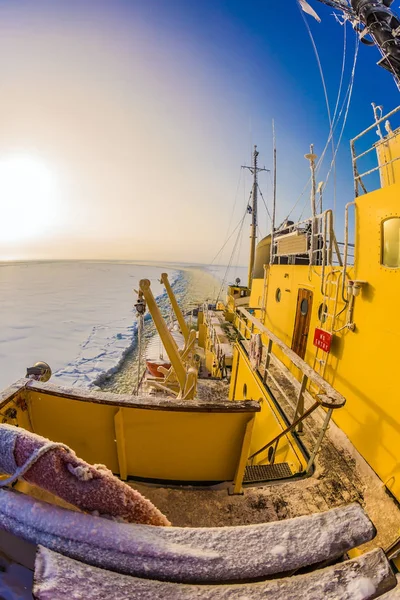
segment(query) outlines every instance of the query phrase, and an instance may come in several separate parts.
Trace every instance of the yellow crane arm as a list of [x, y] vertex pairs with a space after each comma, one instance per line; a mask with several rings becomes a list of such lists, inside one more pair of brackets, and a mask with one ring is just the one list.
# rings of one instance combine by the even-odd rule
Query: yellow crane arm
[[181, 390], [184, 390], [186, 382], [186, 370], [181, 358], [177, 345], [168, 328], [164, 320], [158, 307], [150, 287], [151, 285], [149, 279], [144, 279], [139, 282], [140, 289], [143, 293], [149, 310], [159, 335], [176, 374]]
[[189, 329], [185, 321], [184, 317], [178, 304], [168, 279], [168, 273], [161, 273], [161, 282], [165, 287], [180, 328], [186, 343], [189, 336]]

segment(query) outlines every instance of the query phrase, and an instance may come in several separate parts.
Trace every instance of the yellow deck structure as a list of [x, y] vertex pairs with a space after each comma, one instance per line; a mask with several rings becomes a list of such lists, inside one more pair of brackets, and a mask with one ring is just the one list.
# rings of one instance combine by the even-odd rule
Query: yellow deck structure
[[[393, 560], [400, 552], [400, 512], [384, 490], [400, 502], [400, 412], [397, 387], [397, 359], [400, 331], [397, 306], [400, 295], [400, 162], [400, 130], [391, 131], [371, 148], [378, 156], [378, 167], [360, 174], [358, 166], [365, 153], [355, 154], [361, 135], [352, 141], [355, 197], [346, 204], [344, 242], [340, 246], [334, 232], [332, 211], [327, 210], [305, 221], [277, 229], [258, 244], [252, 263], [251, 286], [230, 285], [226, 305], [202, 306], [198, 313], [198, 333], [188, 329], [165, 274], [161, 275], [186, 342], [185, 348], [179, 352], [156, 304], [147, 279], [140, 282], [140, 296], [147, 304], [171, 362], [171, 369], [161, 371], [159, 380], [151, 382], [151, 393], [136, 396], [108, 394], [96, 390], [66, 389], [41, 381], [22, 379], [0, 395], [0, 407], [3, 423], [15, 425], [69, 446], [88, 463], [102, 463], [126, 482], [156, 486], [148, 489], [180, 489], [174, 498], [177, 508], [187, 489], [212, 488], [254, 500], [250, 486], [280, 485], [286, 504], [301, 489], [299, 505], [308, 498], [310, 512], [352, 500], [363, 500], [380, 521], [378, 505], [386, 506], [387, 522], [378, 526], [378, 543], [390, 549]], [[229, 394], [204, 400], [195, 393], [199, 385], [229, 377]], [[365, 493], [359, 468], [363, 458], [372, 470], [368, 476], [378, 491], [373, 500]], [[375, 173], [381, 181], [377, 190], [366, 193], [365, 178]], [[338, 445], [328, 427], [348, 437]], [[354, 245], [350, 243], [350, 216], [354, 215]], [[378, 120], [366, 133], [381, 125]]]

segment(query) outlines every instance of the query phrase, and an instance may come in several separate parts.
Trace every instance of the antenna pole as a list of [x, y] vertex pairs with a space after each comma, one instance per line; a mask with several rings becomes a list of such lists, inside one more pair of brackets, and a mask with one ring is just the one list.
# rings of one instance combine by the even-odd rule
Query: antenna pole
[[258, 198], [258, 173], [261, 171], [267, 171], [267, 169], [258, 167], [258, 159], [259, 153], [255, 144], [254, 146], [252, 167], [242, 166], [242, 168], [248, 168], [253, 175], [252, 196], [252, 201], [251, 206], [249, 205], [248, 209], [252, 216], [250, 235], [250, 253], [248, 275], [248, 287], [250, 290], [252, 282], [254, 262], [255, 260], [255, 251], [257, 235], [257, 218], [258, 206], [257, 202]]
[[257, 166], [259, 152], [257, 151], [257, 147], [255, 144], [253, 154], [253, 166], [252, 170], [253, 176], [252, 201], [252, 217], [250, 239], [250, 254], [248, 276], [248, 288], [251, 288], [253, 268], [254, 267], [255, 251], [256, 242], [257, 234], [257, 222], [258, 178], [258, 164]]
[[312, 143], [310, 146], [310, 153], [305, 155], [305, 158], [310, 161], [311, 179], [311, 204], [312, 216], [315, 217], [316, 215], [316, 188], [315, 165], [315, 161], [317, 157], [314, 153], [314, 146]]
[[273, 119], [272, 123], [273, 141], [273, 202], [271, 224], [271, 235], [270, 258], [270, 264], [273, 264], [274, 246], [274, 234], [276, 215], [276, 207], [277, 185], [277, 155], [276, 144], [275, 123]]
[[315, 170], [316, 172], [315, 162], [318, 156], [314, 152], [314, 146], [312, 143], [310, 146], [310, 153], [305, 155], [305, 158], [310, 161], [311, 179], [311, 203], [312, 219], [310, 251], [310, 265], [313, 264], [316, 238], [317, 231], [316, 208], [316, 183]]

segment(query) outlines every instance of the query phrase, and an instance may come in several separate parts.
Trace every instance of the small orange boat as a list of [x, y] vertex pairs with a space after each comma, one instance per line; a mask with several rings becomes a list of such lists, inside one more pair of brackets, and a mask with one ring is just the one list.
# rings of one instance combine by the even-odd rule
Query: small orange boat
[[[168, 369], [172, 366], [161, 339], [157, 333], [150, 341], [146, 348], [145, 355], [146, 365], [149, 372], [153, 377], [159, 378], [163, 376], [159, 370], [159, 366]], [[178, 331], [172, 330], [171, 334], [179, 350], [183, 350], [185, 343], [184, 336]]]

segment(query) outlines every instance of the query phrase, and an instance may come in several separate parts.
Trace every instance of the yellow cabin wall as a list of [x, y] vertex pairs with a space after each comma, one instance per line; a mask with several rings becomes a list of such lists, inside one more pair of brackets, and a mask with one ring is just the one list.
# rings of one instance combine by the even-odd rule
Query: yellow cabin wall
[[[400, 500], [400, 406], [397, 375], [399, 367], [400, 327], [399, 303], [400, 293], [400, 269], [387, 268], [381, 265], [381, 240], [382, 220], [392, 216], [400, 216], [400, 184], [395, 184], [357, 198], [356, 206], [356, 234], [355, 238], [356, 266], [347, 269], [347, 278], [366, 281], [360, 296], [355, 298], [353, 320], [356, 326], [355, 331], [345, 329], [334, 336], [324, 376], [347, 400], [346, 406], [333, 414], [335, 420], [394, 495]], [[316, 327], [325, 327], [318, 319], [318, 309], [323, 299], [321, 288], [321, 268], [302, 265], [274, 265], [268, 268], [267, 279], [264, 324], [291, 348], [297, 304], [297, 294], [300, 287], [313, 291], [312, 311], [305, 360], [315, 368], [316, 349], [313, 344], [314, 331]], [[250, 307], [260, 306], [260, 286], [264, 285], [262, 279], [254, 281]], [[336, 322], [335, 328], [342, 327], [346, 322], [346, 310]], [[276, 288], [281, 288], [281, 302], [276, 301]], [[338, 302], [338, 310], [344, 306], [344, 302]], [[277, 355], [289, 366], [278, 350]], [[245, 383], [240, 381], [238, 391]]]
[[262, 301], [264, 286], [264, 279], [253, 279], [250, 298], [249, 305], [251, 307], [262, 307]]
[[[376, 148], [378, 159], [380, 165], [387, 165], [380, 168], [380, 174], [381, 186], [384, 187], [388, 186], [400, 181], [400, 161], [396, 160], [400, 157], [400, 136], [399, 134], [400, 130], [397, 129], [395, 137], [392, 137], [389, 142], [385, 139], [376, 143]], [[394, 160], [396, 162], [390, 162]]]

